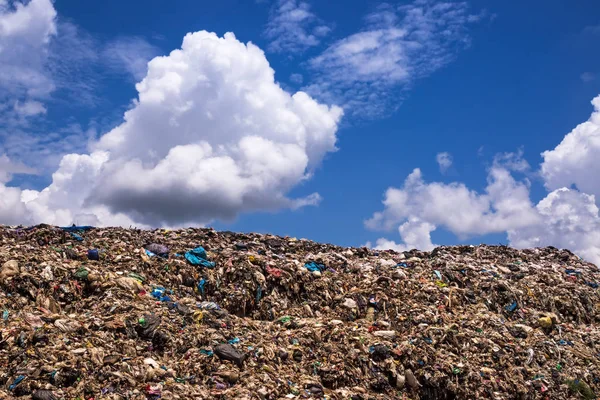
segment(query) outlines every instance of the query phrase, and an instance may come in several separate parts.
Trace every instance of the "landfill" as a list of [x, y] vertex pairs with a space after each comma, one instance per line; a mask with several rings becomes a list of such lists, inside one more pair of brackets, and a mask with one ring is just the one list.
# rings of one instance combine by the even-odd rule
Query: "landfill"
[[145, 230], [83, 226], [58, 227], [39, 225], [31, 227], [0, 227], [0, 399], [310, 399], [595, 399], [600, 392], [600, 274], [596, 266], [567, 251], [550, 247], [518, 250], [503, 246], [441, 246], [428, 253], [416, 250], [401, 252], [341, 247], [288, 237], [215, 231], [207, 228]]

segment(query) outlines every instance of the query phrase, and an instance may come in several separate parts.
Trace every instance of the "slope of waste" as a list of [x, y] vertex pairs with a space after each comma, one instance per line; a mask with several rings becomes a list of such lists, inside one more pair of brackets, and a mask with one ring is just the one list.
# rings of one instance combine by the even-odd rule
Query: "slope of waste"
[[292, 238], [199, 229], [142, 231], [136, 229], [38, 226], [27, 228], [0, 227], [0, 399], [307, 399], [594, 399], [600, 392], [599, 271], [567, 250], [549, 248], [517, 250], [503, 246], [438, 247], [431, 252], [399, 252], [340, 247]]

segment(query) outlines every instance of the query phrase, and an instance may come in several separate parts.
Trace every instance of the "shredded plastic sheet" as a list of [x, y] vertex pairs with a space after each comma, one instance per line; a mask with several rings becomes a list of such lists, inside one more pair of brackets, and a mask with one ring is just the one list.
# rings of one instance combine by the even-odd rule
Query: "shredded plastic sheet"
[[200, 266], [211, 269], [215, 267], [215, 262], [209, 261], [206, 252], [203, 247], [197, 247], [192, 250], [186, 252], [185, 255], [186, 260], [191, 264], [196, 266]]

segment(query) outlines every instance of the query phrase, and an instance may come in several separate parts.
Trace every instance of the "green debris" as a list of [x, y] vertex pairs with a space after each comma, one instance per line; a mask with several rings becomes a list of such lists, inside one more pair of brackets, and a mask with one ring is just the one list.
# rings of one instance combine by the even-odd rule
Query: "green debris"
[[136, 273], [131, 272], [131, 273], [128, 274], [128, 277], [133, 278], [141, 282], [142, 284], [145, 280], [145, 277]]
[[578, 393], [582, 399], [589, 400], [596, 399], [596, 396], [590, 387], [584, 382], [580, 380], [568, 380], [567, 384], [570, 390], [574, 393]]
[[87, 280], [89, 275], [89, 271], [85, 268], [84, 267], [80, 267], [75, 273], [75, 277], [80, 280]]

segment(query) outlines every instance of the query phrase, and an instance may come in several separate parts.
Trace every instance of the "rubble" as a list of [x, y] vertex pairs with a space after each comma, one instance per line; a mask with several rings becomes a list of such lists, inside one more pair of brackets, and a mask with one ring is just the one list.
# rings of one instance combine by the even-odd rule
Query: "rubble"
[[430, 252], [413, 251], [401, 253], [360, 248], [345, 248], [287, 237], [219, 232], [209, 229], [156, 230], [80, 227], [37, 226], [28, 228], [0, 227], [0, 398], [47, 399], [363, 399], [593, 399], [600, 393], [599, 269], [566, 250], [547, 248], [517, 250], [503, 246], [469, 246], [439, 247]]

